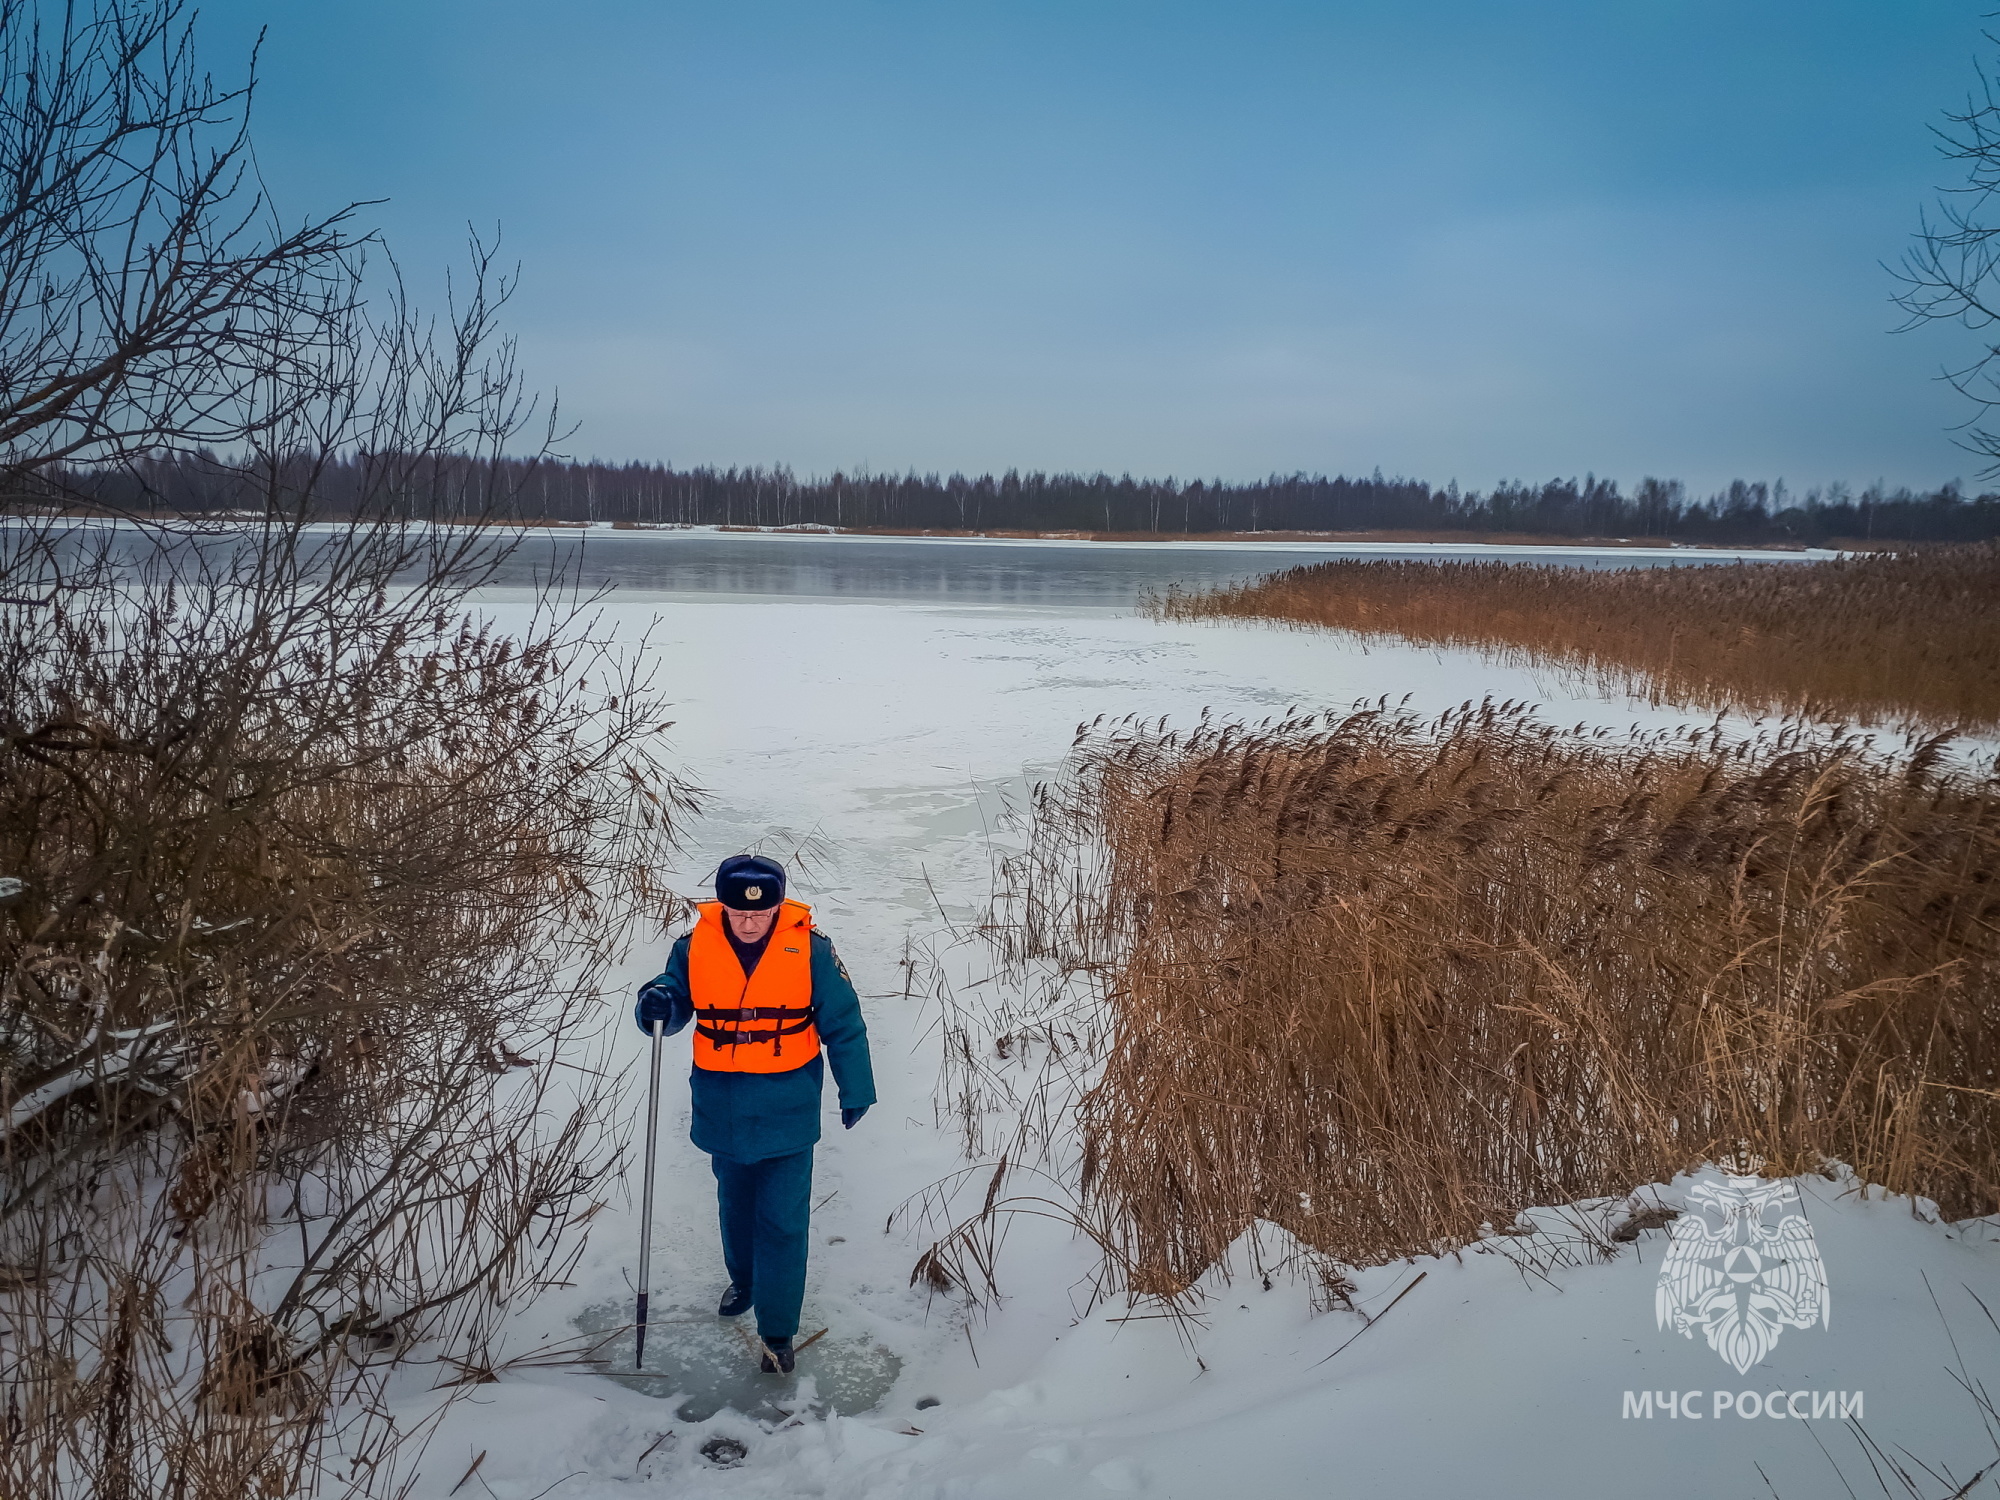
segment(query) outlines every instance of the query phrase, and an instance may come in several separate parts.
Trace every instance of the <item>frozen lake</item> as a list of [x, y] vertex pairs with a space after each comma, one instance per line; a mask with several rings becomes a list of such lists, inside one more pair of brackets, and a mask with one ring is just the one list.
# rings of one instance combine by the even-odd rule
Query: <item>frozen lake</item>
[[532, 533], [501, 578], [525, 586], [555, 567], [573, 569], [585, 587], [612, 585], [626, 598], [667, 599], [692, 593], [942, 602], [958, 604], [1130, 608], [1142, 591], [1177, 584], [1190, 588], [1243, 582], [1276, 569], [1338, 558], [1426, 560], [1535, 560], [1595, 569], [1683, 565], [1743, 559], [1797, 561], [1808, 554], [1659, 548], [1515, 547], [1474, 544], [1405, 545], [1262, 542], [1130, 543], [723, 533], [715, 531], [622, 531], [600, 526], [586, 531]]
[[[1057, 767], [1081, 721], [1130, 715], [1190, 723], [1203, 713], [1255, 720], [1299, 705], [1330, 709], [1384, 696], [1435, 711], [1486, 695], [1539, 702], [1557, 722], [1675, 724], [1682, 716], [1624, 697], [1605, 699], [1562, 673], [1491, 665], [1472, 652], [1356, 642], [1333, 634], [1240, 624], [1157, 622], [1134, 613], [1140, 590], [1252, 577], [1301, 560], [1296, 547], [1132, 548], [695, 535], [587, 546], [583, 582], [611, 585], [603, 616], [621, 638], [645, 640], [676, 721], [667, 754], [708, 791], [705, 816], [689, 829], [691, 878], [745, 847], [806, 856], [819, 909], [873, 946], [898, 951], [908, 928], [977, 909], [988, 891], [989, 832], [1000, 801]], [[1656, 565], [1660, 558], [1561, 550], [1563, 560], [1598, 566]], [[674, 588], [710, 556], [699, 586]], [[504, 616], [513, 590], [493, 594]]]
[[[1212, 1328], [1188, 1348], [1161, 1322], [1115, 1323], [1119, 1306], [1080, 1317], [1091, 1256], [1057, 1225], [1017, 1223], [999, 1263], [1005, 1301], [976, 1318], [909, 1286], [911, 1264], [929, 1241], [890, 1216], [913, 1195], [966, 1165], [931, 1110], [940, 1059], [931, 1010], [905, 995], [905, 950], [984, 905], [1004, 807], [1059, 765], [1080, 722], [1131, 715], [1190, 723], [1203, 712], [1249, 719], [1385, 696], [1436, 711], [1487, 695], [1533, 701], [1557, 724], [1666, 725], [1683, 717], [1561, 677], [1453, 653], [1243, 624], [1154, 623], [1130, 611], [1139, 588], [1253, 576], [1327, 550], [1111, 548], [776, 538], [621, 536], [585, 544], [587, 577], [612, 584], [602, 623], [648, 652], [675, 721], [662, 752], [707, 791], [676, 884], [696, 896], [720, 857], [754, 847], [786, 859], [865, 997], [881, 1102], [851, 1134], [830, 1123], [817, 1157], [806, 1330], [826, 1326], [895, 1381], [873, 1412], [787, 1426], [712, 1408], [713, 1396], [550, 1371], [510, 1377], [449, 1417], [420, 1495], [442, 1494], [475, 1452], [493, 1450], [480, 1475], [509, 1500], [561, 1481], [567, 1497], [625, 1494], [634, 1478], [729, 1495], [1061, 1496], [1132, 1492], [1201, 1498], [1257, 1491], [1519, 1497], [1596, 1493], [1607, 1482], [1636, 1497], [1751, 1492], [1760, 1463], [1786, 1496], [1828, 1493], [1828, 1461], [1796, 1423], [1621, 1423], [1618, 1390], [1743, 1384], [1708, 1352], [1653, 1326], [1654, 1245], [1541, 1282], [1479, 1256], [1433, 1264], [1428, 1287], [1335, 1364], [1316, 1363], [1361, 1326], [1351, 1314], [1312, 1315], [1305, 1287], [1240, 1281], [1217, 1297]], [[2000, 1287], [1993, 1246], [1942, 1242], [1898, 1205], [1860, 1221], [1828, 1197], [1818, 1213], [1841, 1311], [1829, 1330], [1790, 1334], [1772, 1382], [1869, 1391], [1871, 1425], [1928, 1456], [1977, 1426], [1940, 1398], [1904, 1408], [1888, 1372], [1932, 1371], [1951, 1356], [1929, 1311], [1903, 1303], [1906, 1277], [1870, 1272], [1883, 1245], [1942, 1284]], [[653, 1281], [655, 1301], [699, 1313], [723, 1286], [709, 1163], [687, 1142], [686, 1041], [669, 1044]], [[598, 1327], [629, 1297], [637, 1210], [620, 1202], [601, 1215], [571, 1284], [519, 1320], [506, 1354]], [[655, 932], [636, 951], [606, 1003], [618, 1013], [665, 958], [667, 935]], [[1411, 1273], [1399, 1265], [1360, 1273], [1362, 1294], [1378, 1310]], [[717, 1434], [748, 1445], [743, 1468], [713, 1470], [696, 1449]], [[641, 1080], [645, 1041], [621, 1019], [616, 1064]], [[1654, 563], [1623, 550], [1574, 560], [1596, 567]], [[490, 599], [496, 620], [520, 617], [516, 589]]]

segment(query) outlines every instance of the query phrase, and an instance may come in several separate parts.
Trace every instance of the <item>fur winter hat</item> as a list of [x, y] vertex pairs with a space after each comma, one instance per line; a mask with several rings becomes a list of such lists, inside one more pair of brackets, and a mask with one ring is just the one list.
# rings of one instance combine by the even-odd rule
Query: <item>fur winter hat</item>
[[748, 911], [765, 910], [779, 905], [784, 898], [786, 885], [785, 870], [778, 863], [765, 857], [745, 854], [731, 857], [721, 862], [714, 879], [714, 888], [718, 899], [725, 908]]

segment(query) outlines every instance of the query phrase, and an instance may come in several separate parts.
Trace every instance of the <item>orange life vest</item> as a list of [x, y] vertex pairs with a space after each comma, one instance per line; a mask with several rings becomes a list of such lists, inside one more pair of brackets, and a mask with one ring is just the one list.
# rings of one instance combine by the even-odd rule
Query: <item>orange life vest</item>
[[747, 978], [725, 929], [726, 918], [719, 902], [700, 903], [688, 953], [688, 981], [695, 1017], [693, 1060], [697, 1067], [714, 1071], [769, 1073], [789, 1071], [805, 1065], [820, 1053], [820, 1041], [814, 1022], [810, 960], [811, 917], [807, 905], [788, 900], [783, 903], [759, 961]]

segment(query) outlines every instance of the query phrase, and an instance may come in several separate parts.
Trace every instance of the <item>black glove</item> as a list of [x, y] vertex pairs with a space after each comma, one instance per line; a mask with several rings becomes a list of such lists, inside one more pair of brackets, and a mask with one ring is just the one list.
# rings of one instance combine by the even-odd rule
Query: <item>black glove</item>
[[860, 1121], [867, 1112], [868, 1105], [857, 1108], [841, 1110], [841, 1120], [844, 1128], [851, 1129]]
[[663, 1031], [669, 1034], [679, 1030], [686, 1022], [687, 1001], [672, 995], [665, 987], [646, 986], [640, 989], [634, 1013], [636, 1023], [641, 1031], [650, 1036], [655, 1020], [664, 1023]]

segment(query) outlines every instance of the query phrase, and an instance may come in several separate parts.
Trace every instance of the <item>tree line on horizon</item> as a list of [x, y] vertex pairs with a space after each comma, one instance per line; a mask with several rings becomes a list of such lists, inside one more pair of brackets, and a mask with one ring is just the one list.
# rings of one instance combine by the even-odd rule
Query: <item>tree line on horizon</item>
[[[1857, 493], [1840, 483], [1794, 495], [1785, 485], [1737, 480], [1710, 496], [1695, 495], [1680, 481], [1645, 478], [1627, 494], [1615, 480], [1587, 476], [1533, 484], [1507, 480], [1482, 493], [1405, 478], [1290, 475], [1243, 483], [1009, 471], [999, 476], [843, 474], [801, 480], [786, 468], [675, 468], [660, 463], [500, 459], [471, 465], [450, 485], [474, 508], [524, 521], [766, 527], [806, 526], [923, 531], [1070, 531], [1193, 535], [1261, 531], [1450, 531], [1743, 544], [1883, 540], [1958, 542], [2000, 538], [2000, 494], [1965, 495], [1956, 481], [1929, 492], [1873, 485]], [[65, 489], [118, 508], [187, 514], [263, 509], [269, 488], [243, 468], [199, 453], [130, 459], [116, 470], [70, 474]], [[319, 461], [314, 478], [321, 504], [337, 515], [345, 490], [362, 486], [358, 465], [351, 486], [340, 462]]]

